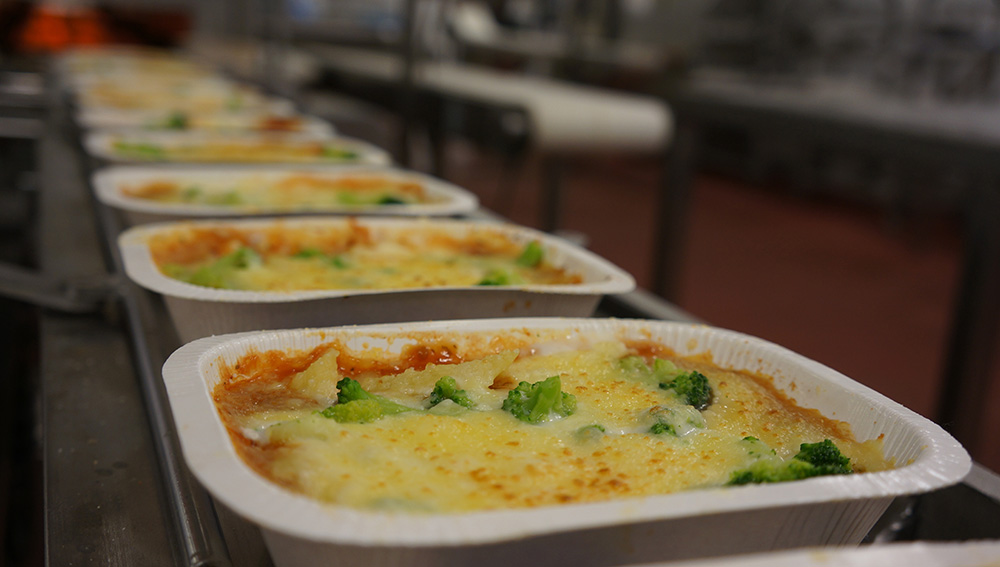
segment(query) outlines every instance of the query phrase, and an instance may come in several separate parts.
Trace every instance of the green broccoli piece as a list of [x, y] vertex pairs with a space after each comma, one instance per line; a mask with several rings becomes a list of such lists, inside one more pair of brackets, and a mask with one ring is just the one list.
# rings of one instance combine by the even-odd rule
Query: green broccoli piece
[[649, 415], [654, 421], [648, 432], [655, 435], [667, 434], [677, 437], [683, 437], [707, 426], [703, 417], [696, 408], [686, 406], [675, 408], [656, 406], [649, 410]]
[[334, 267], [341, 269], [345, 269], [349, 267], [349, 265], [341, 256], [337, 255], [329, 256], [317, 248], [310, 247], [301, 249], [292, 255], [292, 258], [309, 260], [308, 259], [318, 258], [326, 260]]
[[164, 122], [164, 128], [168, 129], [183, 130], [188, 128], [189, 122], [187, 115], [183, 112], [178, 111], [170, 114]]
[[191, 284], [206, 287], [224, 289], [228, 289], [236, 287], [231, 278], [231, 270], [216, 269], [215, 265], [201, 267], [187, 275], [180, 278]]
[[114, 150], [121, 154], [149, 160], [163, 160], [166, 156], [163, 148], [159, 145], [148, 143], [138, 143], [122, 142], [120, 141], [113, 144]]
[[320, 249], [310, 247], [301, 249], [291, 256], [294, 258], [299, 259], [308, 259], [326, 256]]
[[431, 393], [429, 400], [429, 407], [433, 407], [445, 400], [450, 400], [459, 405], [469, 409], [473, 408], [475, 404], [469, 399], [465, 390], [459, 388], [456, 381], [451, 376], [444, 376], [437, 381]]
[[236, 111], [241, 109], [244, 105], [243, 97], [237, 93], [233, 93], [229, 98], [226, 103], [227, 110]]
[[186, 188], [184, 190], [181, 194], [181, 199], [185, 201], [193, 201], [201, 197], [203, 193], [202, 189], [198, 186], [194, 185]]
[[819, 475], [836, 474], [848, 474], [852, 472], [850, 465], [850, 459], [842, 454], [836, 445], [831, 440], [827, 439], [818, 443], [805, 443], [800, 445], [800, 451], [794, 458], [805, 462], [815, 467]]
[[338, 204], [347, 205], [358, 205], [363, 204], [363, 200], [355, 193], [346, 191], [337, 193], [336, 200]]
[[634, 379], [658, 383], [661, 389], [672, 389], [686, 403], [700, 410], [704, 410], [710, 405], [713, 393], [706, 377], [698, 371], [684, 371], [668, 360], [658, 358], [654, 358], [651, 368], [642, 356], [631, 355], [619, 359], [619, 365], [623, 372]]
[[[833, 442], [827, 439], [818, 443], [803, 443], [800, 447], [800, 452], [791, 459], [786, 461], [766, 454], [747, 468], [732, 473], [728, 484], [733, 485], [780, 482], [805, 479], [817, 476], [847, 474], [853, 473], [849, 458], [843, 455]], [[767, 447], [758, 441], [755, 447]]]
[[665, 389], [671, 389], [689, 405], [693, 406], [699, 410], [705, 410], [710, 404], [712, 399], [713, 393], [706, 377], [698, 371], [691, 371], [677, 375], [672, 381], [660, 383], [660, 388]]
[[379, 420], [387, 416], [416, 410], [412, 408], [399, 404], [381, 396], [370, 394], [362, 388], [358, 381], [346, 377], [337, 382], [338, 392], [337, 403], [319, 412], [324, 417], [333, 419], [339, 423], [367, 423]]
[[322, 150], [322, 157], [331, 158], [338, 160], [353, 160], [358, 159], [359, 155], [357, 152], [340, 147], [334, 146], [324, 146]]
[[381, 205], [393, 205], [408, 204], [405, 200], [399, 198], [393, 195], [383, 195], [377, 200], [376, 204]]
[[577, 401], [575, 396], [561, 391], [561, 378], [557, 375], [533, 384], [522, 381], [517, 387], [509, 392], [508, 397], [503, 401], [502, 409], [510, 413], [516, 418], [528, 423], [535, 424], [572, 415], [576, 409]]
[[683, 370], [678, 367], [672, 362], [668, 360], [657, 358], [653, 359], [652, 375], [661, 383], [665, 382], [683, 373]]
[[218, 265], [241, 269], [245, 269], [262, 265], [263, 261], [260, 255], [250, 247], [243, 246], [232, 253], [219, 259], [217, 262]]
[[169, 271], [165, 265], [164, 270], [168, 275], [195, 285], [216, 288], [236, 288], [233, 277], [237, 271], [259, 266], [263, 263], [262, 257], [249, 247], [242, 247], [228, 255], [221, 257], [211, 264], [197, 268], [192, 272], [181, 267], [172, 266]]
[[666, 434], [673, 436], [677, 436], [676, 428], [672, 424], [660, 421], [658, 421], [650, 428], [649, 432], [655, 435]]
[[510, 285], [520, 283], [520, 279], [506, 271], [499, 269], [494, 269], [487, 272], [486, 275], [475, 285], [484, 286], [497, 286]]
[[243, 197], [238, 191], [233, 190], [218, 194], [213, 195], [207, 200], [210, 204], [215, 205], [231, 206], [238, 205], [243, 203]]
[[634, 379], [651, 382], [662, 383], [670, 380], [683, 372], [670, 361], [658, 358], [654, 358], [652, 368], [648, 365], [643, 357], [636, 355], [631, 355], [619, 359], [619, 367], [629, 376]]
[[640, 379], [648, 378], [651, 374], [651, 369], [646, 363], [642, 356], [631, 355], [621, 358], [618, 362], [621, 369], [626, 373]]
[[538, 241], [532, 241], [527, 244], [520, 255], [516, 260], [516, 264], [526, 267], [536, 267], [542, 262], [544, 255], [544, 250]]

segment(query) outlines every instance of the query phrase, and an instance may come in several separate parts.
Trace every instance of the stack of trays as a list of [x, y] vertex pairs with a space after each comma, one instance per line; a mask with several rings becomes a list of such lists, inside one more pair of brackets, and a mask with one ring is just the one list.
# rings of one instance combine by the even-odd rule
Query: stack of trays
[[[388, 166], [388, 153], [363, 142], [335, 137], [333, 128], [249, 87], [236, 85], [191, 62], [158, 52], [94, 52], [67, 57], [61, 67], [93, 155], [109, 162], [171, 162], [167, 165], [113, 166], [96, 173], [92, 182], [100, 202], [119, 211], [129, 228], [118, 238], [127, 273], [136, 284], [163, 297], [182, 342], [162, 370], [185, 457], [193, 473], [217, 499], [261, 528], [275, 565], [456, 565], [569, 564], [594, 567], [717, 556], [797, 547], [858, 544], [895, 496], [934, 490], [960, 481], [971, 467], [967, 453], [938, 426], [827, 367], [760, 339], [711, 327], [661, 322], [590, 319], [601, 296], [633, 291], [633, 277], [586, 250], [522, 226], [443, 219], [470, 213], [479, 205], [472, 194], [438, 179]], [[454, 483], [455, 487], [500, 474], [489, 467], [494, 443], [519, 445], [552, 422], [566, 429], [547, 448], [512, 461], [521, 472], [505, 481], [528, 482], [543, 503], [469, 509], [389, 496], [360, 507], [342, 498], [350, 472], [307, 469], [271, 481], [247, 455], [248, 447], [278, 454], [301, 441], [272, 442], [273, 428], [316, 423], [330, 446], [366, 427], [392, 435], [400, 416], [457, 421], [495, 411], [496, 435], [468, 440], [486, 459]], [[835, 474], [810, 462], [823, 475], [790, 482], [728, 487], [726, 480], [740, 458], [796, 465], [799, 436], [772, 430], [787, 417], [809, 431], [826, 431], [872, 472]], [[582, 372], [569, 361], [533, 370], [537, 379], [565, 375], [573, 395], [548, 394], [546, 403], [566, 410], [529, 421], [535, 409], [516, 415], [518, 384], [510, 370], [568, 352], [598, 353], [620, 343], [632, 354]], [[619, 473], [614, 458], [620, 440], [649, 444], [649, 452], [632, 456], [668, 477], [673, 456], [710, 442], [703, 459], [722, 463], [679, 491], [629, 492], [649, 481]], [[228, 420], [224, 388], [242, 380], [261, 386], [252, 396], [254, 408], [269, 408], [261, 427], [241, 427]], [[551, 494], [544, 476], [529, 482], [554, 456], [587, 454], [572, 461], [583, 472], [575, 494]], [[398, 417], [347, 412], [349, 407], [383, 407], [377, 395], [360, 406], [348, 406], [346, 377], [375, 392], [407, 391], [411, 399], [394, 401]], [[443, 393], [415, 391], [407, 380], [436, 373], [484, 397], [465, 404], [448, 397], [447, 411], [430, 408]], [[590, 403], [608, 401], [620, 387], [661, 404], [599, 413]], [[709, 405], [683, 398], [677, 380], [697, 381], [692, 367], [706, 369]], [[731, 390], [746, 380], [783, 411], [769, 415]], [[343, 487], [312, 496], [295, 479], [312, 475], [345, 479]], [[374, 443], [357, 449], [372, 475], [391, 468], [385, 453], [374, 454]], [[493, 365], [499, 357], [508, 361], [475, 390], [466, 384], [472, 369]], [[665, 419], [633, 428], [582, 422], [595, 414], [612, 419]], [[288, 405], [268, 397], [294, 383], [311, 391]], [[128, 81], [157, 86], [175, 96], [142, 98]], [[756, 416], [753, 427], [714, 421], [727, 412]], [[433, 445], [414, 469], [449, 454], [445, 444]], [[588, 491], [590, 475], [610, 475], [602, 497]], [[466, 279], [436, 281], [437, 271], [458, 273], [467, 262]], [[435, 268], [404, 269], [419, 255], [436, 261]], [[420, 491], [419, 478], [384, 480]], [[515, 442], [496, 437], [508, 428], [521, 437]], [[733, 442], [753, 449], [733, 458]], [[400, 454], [428, 449], [401, 443]], [[380, 265], [377, 250], [398, 260]], [[762, 438], [775, 444], [772, 451], [758, 450]], [[442, 444], [457, 433], [441, 429]], [[605, 451], [584, 443], [609, 443]], [[251, 290], [249, 281], [271, 282]], [[374, 264], [372, 278], [360, 270]]]
[[73, 103], [77, 123], [87, 129], [107, 129], [153, 131], [248, 132], [307, 132], [324, 135], [333, 135], [333, 128], [324, 121], [297, 113], [291, 101], [265, 95], [255, 88], [228, 80], [210, 69], [166, 53], [151, 50], [101, 49], [75, 52], [62, 59], [59, 66], [60, 75]]

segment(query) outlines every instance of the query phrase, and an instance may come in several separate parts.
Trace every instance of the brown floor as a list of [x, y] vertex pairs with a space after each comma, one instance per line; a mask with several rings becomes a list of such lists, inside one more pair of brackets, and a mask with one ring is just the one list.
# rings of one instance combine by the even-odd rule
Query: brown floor
[[[933, 418], [960, 258], [959, 226], [950, 218], [925, 218], [893, 223], [882, 210], [753, 186], [705, 174], [696, 180], [683, 265], [677, 267], [681, 283], [680, 306], [717, 326], [734, 329], [774, 341], [832, 367], [924, 415]], [[590, 248], [633, 274], [644, 288], [650, 285], [656, 185], [660, 174], [656, 161], [619, 158], [575, 159], [567, 169], [563, 227], [586, 234]], [[517, 223], [538, 227], [540, 175], [537, 162], [532, 160], [515, 176], [515, 195], [501, 198], [500, 160], [456, 142], [448, 148], [448, 179], [475, 191], [486, 206], [500, 211]], [[985, 426], [988, 433], [981, 447], [969, 447], [975, 459], [995, 470], [1000, 470], [1000, 416], [994, 415]], [[1000, 405], [1000, 373], [995, 374], [992, 396]]]

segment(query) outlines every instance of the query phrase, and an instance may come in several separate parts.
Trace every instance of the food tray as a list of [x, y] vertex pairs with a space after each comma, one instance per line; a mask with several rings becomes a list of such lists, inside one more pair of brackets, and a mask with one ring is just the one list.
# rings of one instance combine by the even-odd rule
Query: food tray
[[[230, 167], [208, 166], [185, 167], [139, 166], [114, 166], [98, 171], [92, 178], [97, 197], [102, 202], [123, 212], [129, 225], [169, 220], [255, 216], [274, 214], [370, 214], [401, 216], [436, 216], [455, 215], [473, 212], [478, 206], [478, 198], [470, 192], [437, 178], [397, 168], [365, 166], [289, 166], [276, 165]], [[427, 195], [436, 201], [431, 203], [388, 206], [340, 206], [333, 204], [321, 209], [291, 210], [274, 210], [243, 207], [161, 203], [129, 196], [122, 191], [123, 187], [158, 180], [164, 180], [188, 183], [216, 183], [228, 180], [250, 177], [259, 178], [263, 182], [297, 173], [302, 173], [332, 178], [354, 176], [360, 174], [380, 174], [389, 177], [413, 180], [423, 185]]]
[[267, 96], [254, 87], [221, 79], [202, 78], [194, 80], [145, 76], [141, 71], [118, 77], [106, 77], [88, 82], [77, 82], [73, 102], [81, 110], [103, 110], [128, 112], [165, 110], [203, 113], [224, 112], [231, 110], [265, 110], [280, 104], [282, 108], [288, 108], [290, 103]]
[[[266, 108], [235, 112], [197, 113], [182, 113], [197, 124], [182, 128], [170, 128], [166, 124], [176, 112], [168, 110], [150, 110], [128, 111], [101, 108], [95, 109], [78, 109], [75, 115], [76, 122], [84, 129], [128, 130], [161, 131], [172, 132], [176, 131], [231, 132], [303, 132], [319, 136], [334, 136], [334, 128], [327, 122], [311, 116], [297, 114], [292, 103], [284, 100], [274, 100]], [[259, 122], [268, 119], [293, 118], [298, 121], [294, 128], [283, 130], [266, 130], [259, 128]]]
[[[83, 147], [91, 156], [112, 162], [125, 163], [183, 163], [178, 161], [167, 159], [146, 159], [133, 155], [123, 155], [113, 148], [117, 142], [125, 142], [135, 144], [149, 144], [167, 147], [209, 143], [219, 143], [239, 145], [243, 144], [250, 145], [266, 140], [282, 141], [290, 144], [335, 143], [339, 146], [357, 153], [358, 157], [352, 160], [337, 160], [319, 156], [294, 162], [301, 164], [320, 164], [327, 165], [350, 164], [387, 165], [391, 164], [391, 158], [387, 152], [369, 143], [357, 139], [345, 137], [334, 137], [305, 133], [266, 133], [238, 134], [208, 133], [196, 131], [176, 132], [153, 132], [131, 131], [125, 132], [103, 131], [95, 131], [84, 136]], [[238, 159], [220, 160], [212, 160], [204, 159], [195, 163], [248, 163]], [[258, 161], [249, 163], [282, 163], [281, 158], [268, 161]]]
[[421, 230], [445, 230], [459, 236], [484, 226], [475, 222], [423, 219], [415, 220], [390, 218], [359, 220], [330, 217], [312, 217], [286, 220], [200, 221], [196, 223], [166, 223], [147, 225], [126, 230], [119, 238], [126, 273], [136, 283], [163, 296], [181, 339], [186, 342], [204, 336], [250, 330], [443, 319], [463, 319], [488, 317], [561, 316], [590, 316], [603, 295], [629, 292], [635, 288], [634, 278], [591, 252], [535, 230], [513, 225], [489, 224], [491, 228], [522, 244], [535, 240], [540, 242], [550, 263], [582, 277], [583, 282], [577, 284], [443, 287], [399, 290], [326, 290], [283, 292], [262, 292], [215, 289], [193, 285], [170, 278], [160, 272], [153, 262], [147, 243], [148, 237], [186, 226], [215, 226], [241, 228], [331, 226], [353, 222], [369, 229], [376, 238], [378, 234], [410, 233]]
[[[511, 566], [531, 557], [531, 564], [594, 566], [633, 564], [823, 545], [858, 544], [895, 496], [930, 491], [959, 482], [971, 468], [969, 456], [959, 444], [935, 424], [837, 372], [779, 346], [743, 334], [697, 325], [653, 321], [549, 318], [426, 322], [396, 325], [248, 333], [203, 339], [182, 347], [165, 362], [163, 375], [186, 462], [195, 475], [219, 501], [260, 526], [275, 564], [281, 567], [313, 565], [444, 565]], [[537, 335], [538, 341], [575, 336], [649, 340], [669, 346], [681, 355], [708, 353], [719, 367], [759, 372], [773, 377], [775, 387], [793, 397], [799, 405], [848, 423], [859, 441], [884, 435], [883, 453], [900, 465], [896, 470], [845, 476], [818, 477], [798, 482], [696, 490], [668, 495], [539, 508], [454, 514], [409, 515], [357, 510], [323, 504], [285, 490], [253, 473], [236, 454], [210, 397], [222, 364], [232, 363], [250, 350], [306, 350], [335, 337], [361, 348], [396, 348], [422, 334], [455, 341], [460, 354], [464, 339], [475, 333], [490, 337], [508, 333]]]
[[997, 565], [1000, 558], [1000, 541], [974, 541], [961, 543], [898, 543], [850, 549], [831, 549], [811, 548], [799, 550], [758, 554], [732, 558], [637, 565], [632, 567], [827, 567], [835, 566], [858, 567], [910, 567], [917, 565], [924, 567], [984, 567]]

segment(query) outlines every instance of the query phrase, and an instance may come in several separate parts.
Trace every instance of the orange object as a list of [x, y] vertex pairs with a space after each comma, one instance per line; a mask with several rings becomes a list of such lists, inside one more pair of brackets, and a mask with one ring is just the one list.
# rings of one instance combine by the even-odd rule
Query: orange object
[[91, 46], [109, 43], [112, 38], [99, 13], [91, 9], [66, 10], [43, 5], [33, 8], [19, 34], [19, 47], [26, 52], [47, 52], [58, 51], [77, 46]]

